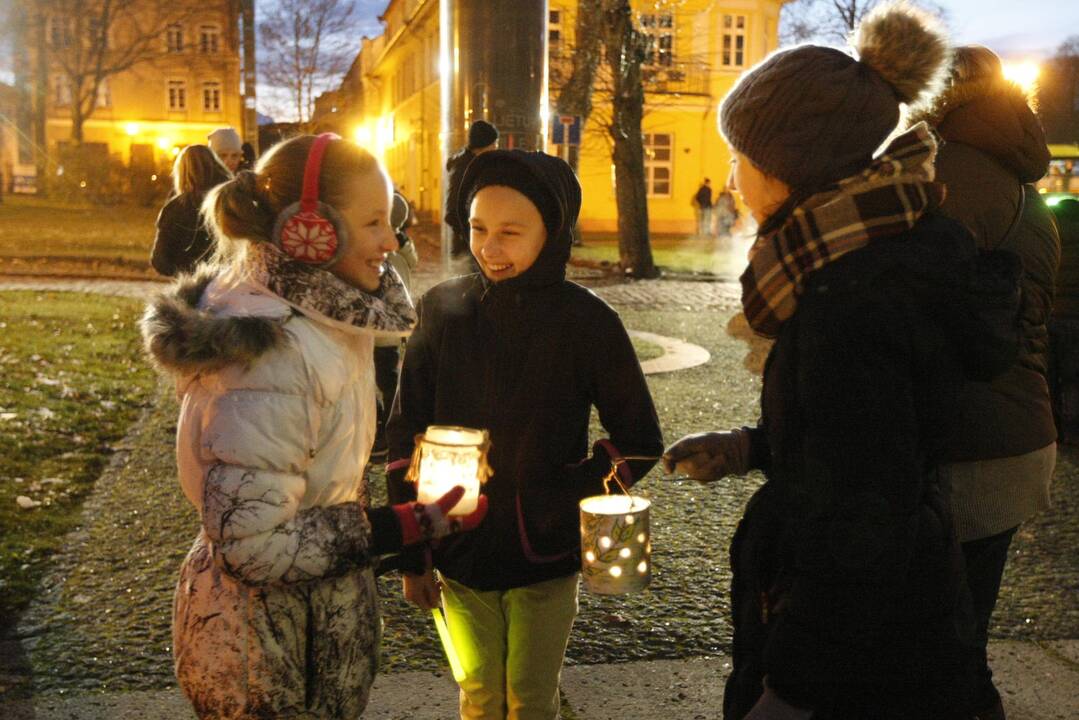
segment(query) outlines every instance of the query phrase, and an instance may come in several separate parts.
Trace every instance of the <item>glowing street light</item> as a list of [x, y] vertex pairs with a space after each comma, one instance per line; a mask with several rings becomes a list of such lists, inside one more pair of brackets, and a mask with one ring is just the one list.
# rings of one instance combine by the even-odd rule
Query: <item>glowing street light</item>
[[1021, 61], [1017, 62], [1003, 62], [1003, 71], [1005, 78], [1021, 87], [1024, 92], [1029, 93], [1035, 88], [1040, 72], [1040, 67], [1036, 62], [1030, 61]]
[[125, 124], [124, 128], [127, 135], [133, 137], [139, 134], [140, 128], [138, 124], [133, 122], [128, 122], [130, 123]]

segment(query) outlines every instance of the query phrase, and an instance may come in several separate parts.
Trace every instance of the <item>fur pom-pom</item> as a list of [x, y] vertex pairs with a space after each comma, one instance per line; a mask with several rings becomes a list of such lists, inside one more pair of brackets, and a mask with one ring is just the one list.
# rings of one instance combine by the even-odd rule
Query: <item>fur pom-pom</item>
[[947, 69], [949, 46], [947, 37], [939, 21], [927, 13], [905, 2], [882, 4], [864, 18], [854, 32], [851, 44], [857, 52], [861, 62], [872, 68], [894, 89], [899, 100], [904, 103], [912, 103], [924, 92], [937, 87]]

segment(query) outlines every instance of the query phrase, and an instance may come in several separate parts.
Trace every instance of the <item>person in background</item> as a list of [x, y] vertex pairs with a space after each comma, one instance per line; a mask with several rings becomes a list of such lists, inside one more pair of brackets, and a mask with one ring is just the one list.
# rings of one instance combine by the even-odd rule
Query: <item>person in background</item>
[[1049, 328], [1050, 336], [1050, 386], [1059, 437], [1058, 442], [1073, 445], [1079, 444], [1079, 199], [1066, 198], [1059, 201], [1052, 209], [1057, 222], [1061, 240], [1061, 259], [1057, 275], [1056, 292]]
[[253, 170], [257, 160], [257, 156], [253, 146], [248, 142], [244, 142], [241, 146], [242, 159], [238, 170]]
[[1032, 184], [1047, 174], [1050, 156], [1044, 133], [1023, 89], [1005, 79], [1000, 59], [989, 48], [973, 45], [955, 48], [950, 72], [942, 91], [910, 115], [910, 126], [925, 120], [944, 141], [936, 158], [936, 179], [948, 188], [940, 213], [964, 224], [972, 233], [981, 251], [1010, 251], [1021, 259], [1023, 270], [1019, 318], [1022, 340], [1018, 360], [994, 382], [968, 382], [961, 384], [955, 404], [955, 416], [944, 433], [945, 463], [940, 470], [943, 491], [948, 496], [965, 560], [967, 581], [973, 601], [980, 685], [975, 710], [980, 719], [1004, 720], [1005, 714], [987, 659], [988, 632], [1012, 538], [1021, 523], [1050, 506], [1049, 490], [1056, 459], [1056, 431], [1047, 379], [1049, 358], [1047, 325], [1052, 309], [1061, 242], [1051, 212]]
[[756, 426], [687, 436], [668, 449], [664, 464], [702, 482], [762, 469], [767, 480], [748, 502], [731, 545], [732, 670], [724, 695], [725, 718], [753, 720], [971, 720], [974, 708], [973, 627], [962, 559], [936, 469], [949, 449], [942, 429], [952, 414], [957, 391], [968, 378], [993, 379], [1016, 360], [1019, 260], [1006, 252], [983, 259], [967, 229], [938, 211], [947, 191], [933, 180], [937, 141], [925, 122], [893, 137], [904, 104], [912, 104], [947, 71], [948, 41], [936, 20], [906, 4], [882, 4], [859, 24], [851, 38], [856, 54], [810, 44], [780, 50], [743, 74], [720, 106], [720, 130], [733, 152], [732, 184], [760, 226], [741, 280], [743, 310], [754, 332], [775, 339], [764, 371], [760, 421]]
[[729, 186], [725, 185], [717, 196], [713, 209], [713, 213], [715, 217], [716, 235], [721, 238], [729, 236], [739, 216], [737, 205]]
[[[387, 450], [385, 424], [396, 393], [400, 370], [400, 350], [404, 338], [377, 338], [375, 345], [374, 356], [378, 401], [377, 430], [371, 454], [373, 459], [385, 458]], [[397, 249], [389, 253], [388, 260], [401, 278], [405, 288], [412, 294], [411, 276], [419, 261], [418, 253], [414, 243], [407, 233], [407, 229], [414, 220], [410, 203], [401, 192], [395, 191], [392, 204], [390, 220], [397, 242]]]
[[693, 198], [693, 203], [697, 211], [697, 235], [701, 237], [710, 237], [713, 231], [712, 224], [712, 211], [713, 207], [712, 192], [709, 178], [704, 178], [702, 185], [699, 187]]
[[208, 135], [208, 143], [210, 147], [229, 171], [234, 174], [239, 170], [243, 157], [241, 138], [237, 132], [230, 127], [224, 127], [215, 130]]
[[499, 133], [495, 126], [485, 120], [477, 120], [469, 128], [467, 145], [449, 158], [446, 165], [446, 184], [447, 192], [444, 210], [444, 219], [451, 232], [451, 255], [453, 259], [469, 258], [469, 230], [467, 218], [461, 217], [458, 200], [461, 181], [467, 167], [477, 156], [497, 148]]
[[209, 259], [214, 248], [213, 240], [201, 214], [202, 203], [208, 191], [230, 179], [230, 174], [215, 154], [206, 145], [192, 145], [183, 149], [175, 159], [172, 171], [174, 195], [161, 210], [156, 221], [156, 234], [151, 254], [151, 265], [159, 274], [171, 277], [181, 273], [192, 273], [198, 264]]

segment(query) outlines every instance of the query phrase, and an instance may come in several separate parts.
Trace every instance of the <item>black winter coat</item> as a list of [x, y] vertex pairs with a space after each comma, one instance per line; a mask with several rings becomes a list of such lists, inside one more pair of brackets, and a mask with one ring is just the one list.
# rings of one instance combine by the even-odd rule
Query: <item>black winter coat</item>
[[1018, 264], [1013, 256], [993, 258], [1000, 266], [974, 263], [972, 238], [955, 222], [929, 213], [909, 233], [875, 242], [844, 256], [811, 275], [794, 315], [782, 326], [765, 368], [760, 426], [752, 432], [752, 462], [765, 471], [767, 482], [750, 501], [731, 547], [735, 669], [727, 682], [726, 717], [740, 719], [760, 696], [763, 678], [786, 701], [815, 710], [814, 718], [937, 718], [963, 705], [970, 682], [964, 633], [957, 612], [965, 597], [961, 562], [946, 506], [933, 478], [959, 381], [965, 376], [992, 377], [1015, 359]]
[[947, 442], [949, 461], [987, 460], [1022, 455], [1045, 447], [1057, 439], [1046, 378], [1048, 366], [1048, 321], [1053, 303], [1055, 282], [1060, 256], [1060, 239], [1050, 211], [1031, 185], [1047, 172], [1049, 155], [1045, 136], [1023, 93], [1012, 84], [984, 81], [959, 85], [938, 96], [927, 118], [944, 140], [936, 161], [937, 181], [945, 183], [948, 194], [939, 212], [966, 225], [982, 250], [1004, 249], [1018, 254], [1023, 266], [1021, 316], [1023, 340], [1018, 361], [992, 383], [966, 383], [959, 397], [959, 415]]
[[459, 202], [460, 185], [465, 171], [473, 159], [477, 157], [471, 150], [465, 148], [450, 156], [446, 164], [446, 186], [447, 190], [444, 207], [444, 220], [451, 230], [452, 240], [451, 248], [454, 255], [461, 255], [469, 252], [469, 242], [468, 219], [460, 217]]
[[[662, 453], [663, 445], [656, 412], [632, 345], [615, 311], [588, 290], [568, 281], [491, 284], [478, 274], [447, 281], [428, 292], [418, 303], [419, 322], [408, 342], [397, 399], [388, 427], [389, 461], [411, 457], [414, 436], [433, 424], [488, 428], [491, 438], [489, 460], [495, 474], [483, 488], [490, 502], [488, 515], [478, 529], [443, 542], [434, 552], [435, 567], [453, 579], [478, 590], [505, 590], [568, 575], [579, 570], [579, 499], [603, 492], [602, 479], [611, 468], [611, 457], [598, 445], [589, 458], [589, 416], [594, 405], [614, 447], [624, 456], [644, 456], [656, 459], [628, 463], [635, 479], [645, 475]], [[415, 492], [400, 470], [389, 474], [389, 496], [393, 503], [415, 498]]]
[[200, 262], [208, 259], [212, 253], [213, 241], [200, 215], [200, 208], [205, 194], [192, 192], [179, 194], [167, 202], [160, 212], [156, 222], [157, 230], [151, 257], [151, 264], [160, 275], [173, 276], [183, 273], [192, 273]]

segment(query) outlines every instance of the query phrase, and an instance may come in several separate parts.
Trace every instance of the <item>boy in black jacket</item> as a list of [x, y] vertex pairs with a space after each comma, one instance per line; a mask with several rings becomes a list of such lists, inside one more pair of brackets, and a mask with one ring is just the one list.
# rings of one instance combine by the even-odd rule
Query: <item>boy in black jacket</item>
[[[392, 499], [415, 498], [415, 488], [403, 481], [416, 436], [432, 424], [485, 428], [490, 432], [492, 477], [485, 487], [491, 508], [485, 521], [468, 539], [440, 543], [431, 554], [442, 588], [429, 566], [405, 578], [405, 596], [422, 607], [435, 607], [441, 594], [451, 635], [461, 655], [467, 677], [461, 684], [461, 717], [557, 717], [558, 678], [577, 603], [579, 559], [579, 499], [603, 492], [603, 478], [616, 462], [627, 487], [648, 472], [656, 460], [625, 460], [630, 457], [659, 458], [662, 438], [653, 402], [628, 337], [616, 313], [589, 291], [565, 279], [574, 226], [581, 204], [580, 186], [566, 162], [539, 152], [491, 151], [473, 161], [462, 180], [458, 211], [471, 222], [471, 247], [482, 272], [444, 282], [427, 293], [418, 303], [419, 322], [407, 345], [400, 387], [388, 428], [390, 449], [389, 494]], [[588, 455], [588, 423], [593, 404], [611, 438], [597, 442]]]

